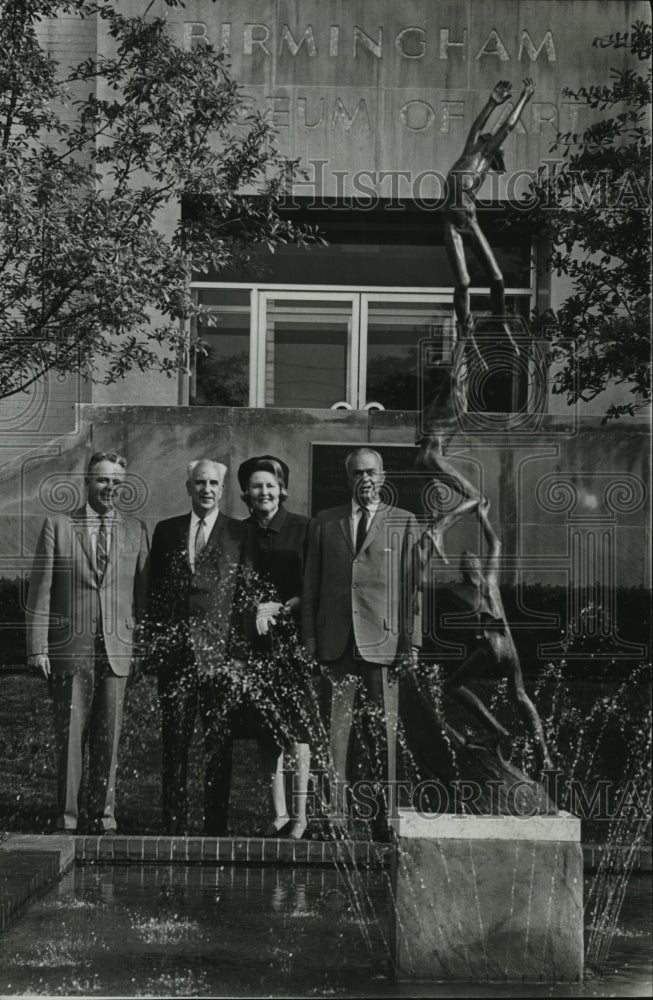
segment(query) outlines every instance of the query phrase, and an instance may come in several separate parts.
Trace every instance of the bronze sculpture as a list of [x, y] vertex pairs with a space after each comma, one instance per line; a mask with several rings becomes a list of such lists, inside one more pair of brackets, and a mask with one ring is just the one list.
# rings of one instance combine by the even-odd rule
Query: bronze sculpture
[[462, 583], [452, 585], [448, 588], [460, 607], [472, 614], [476, 627], [475, 646], [465, 660], [446, 681], [443, 687], [444, 692], [457, 700], [491, 732], [491, 743], [499, 751], [503, 742], [509, 740], [510, 734], [498, 721], [477, 695], [467, 688], [466, 681], [494, 670], [507, 677], [509, 695], [533, 736], [537, 760], [540, 770], [553, 768], [547, 748], [541, 720], [535, 706], [526, 693], [518, 654], [506, 618], [498, 581], [501, 543], [489, 520], [489, 501], [484, 497], [476, 507], [488, 550], [484, 561], [473, 553], [464, 552], [461, 559]]
[[[489, 551], [484, 561], [467, 552], [463, 559], [463, 582], [449, 588], [476, 625], [475, 644], [467, 657], [443, 686], [443, 691], [458, 701], [489, 731], [488, 737], [465, 738], [446, 722], [417, 669], [407, 665], [401, 684], [402, 717], [412, 719], [404, 734], [422, 774], [449, 782], [463, 778], [478, 781], [482, 803], [489, 811], [511, 811], [506, 801], [494, 802], [487, 789], [498, 781], [506, 786], [523, 779], [523, 774], [502, 758], [500, 745], [509, 741], [509, 734], [480, 699], [467, 688], [465, 681], [496, 668], [507, 676], [510, 695], [532, 735], [539, 769], [553, 768], [539, 714], [525, 691], [518, 654], [508, 625], [498, 583], [500, 541], [489, 520], [489, 502], [446, 454], [465, 408], [465, 391], [471, 365], [488, 368], [476, 341], [469, 300], [469, 276], [465, 258], [463, 238], [468, 240], [489, 281], [492, 311], [516, 356], [520, 352], [505, 321], [504, 278], [476, 216], [475, 196], [489, 170], [505, 171], [501, 143], [513, 128], [534, 92], [532, 81], [526, 78], [519, 100], [507, 118], [490, 132], [482, 131], [494, 109], [508, 100], [512, 89], [507, 81], [500, 81], [472, 125], [462, 154], [449, 172], [445, 206], [445, 246], [455, 277], [454, 306], [458, 328], [458, 341], [451, 364], [440, 366], [438, 385], [420, 420], [416, 469], [432, 473], [435, 496], [447, 491], [459, 500], [454, 508], [444, 509], [439, 501], [428, 505], [431, 523], [423, 533], [416, 550], [419, 566], [416, 577], [422, 590], [430, 586], [430, 564], [434, 553], [447, 564], [443, 535], [461, 518], [475, 510]], [[530, 793], [535, 813], [556, 809], [540, 785], [534, 783]]]
[[467, 238], [489, 281], [492, 314], [501, 318], [505, 313], [504, 288], [503, 276], [492, 250], [479, 225], [476, 213], [475, 196], [490, 169], [505, 173], [505, 166], [501, 144], [516, 125], [524, 108], [534, 93], [532, 79], [526, 78], [518, 101], [511, 113], [489, 133], [482, 131], [494, 109], [507, 101], [511, 95], [511, 87], [508, 81], [502, 80], [494, 87], [485, 106], [472, 125], [462, 153], [450, 170], [447, 179], [444, 208], [445, 218], [445, 249], [455, 277], [454, 309], [462, 331], [468, 331], [471, 320], [469, 298], [469, 276], [465, 257], [463, 237]]
[[433, 485], [447, 487], [461, 498], [455, 509], [440, 515], [437, 511], [431, 511], [433, 523], [422, 535], [420, 546], [421, 577], [433, 550], [446, 564], [448, 560], [444, 548], [443, 535], [455, 522], [478, 506], [482, 495], [446, 455], [445, 450], [458, 427], [458, 414], [463, 406], [463, 376], [461, 360], [465, 345], [464, 339], [458, 346], [456, 353], [457, 359], [451, 367], [442, 366], [440, 384], [422, 417], [421, 429], [416, 442], [420, 448], [416, 461], [416, 469], [435, 473]]

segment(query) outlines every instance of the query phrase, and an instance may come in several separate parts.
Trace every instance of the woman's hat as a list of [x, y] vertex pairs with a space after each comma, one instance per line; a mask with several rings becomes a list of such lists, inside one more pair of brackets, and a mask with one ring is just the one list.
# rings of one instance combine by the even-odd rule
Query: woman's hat
[[253, 456], [246, 460], [239, 466], [237, 474], [239, 483], [242, 491], [246, 492], [250, 478], [253, 472], [258, 471], [270, 471], [266, 467], [273, 462], [278, 464], [282, 471], [284, 482], [283, 484], [287, 490], [289, 483], [289, 468], [287, 464], [278, 457], [271, 455]]

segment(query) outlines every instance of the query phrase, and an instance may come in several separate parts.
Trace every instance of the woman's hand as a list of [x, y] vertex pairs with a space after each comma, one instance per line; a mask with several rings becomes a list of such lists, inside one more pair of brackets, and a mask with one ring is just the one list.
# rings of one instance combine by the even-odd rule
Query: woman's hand
[[270, 627], [276, 625], [277, 617], [283, 612], [283, 607], [281, 603], [277, 602], [267, 602], [258, 605], [256, 615], [256, 630], [259, 635], [268, 635]]

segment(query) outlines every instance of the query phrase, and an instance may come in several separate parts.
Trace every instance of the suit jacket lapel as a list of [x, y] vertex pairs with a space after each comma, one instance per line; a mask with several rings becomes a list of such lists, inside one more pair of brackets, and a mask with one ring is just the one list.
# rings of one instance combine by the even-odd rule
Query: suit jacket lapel
[[212, 530], [207, 541], [206, 550], [214, 547], [218, 544], [220, 537], [225, 525], [225, 516], [219, 511]]
[[105, 583], [117, 566], [119, 555], [124, 549], [128, 527], [128, 522], [125, 522], [121, 516], [119, 511], [115, 510], [110, 523], [110, 540], [107, 555], [107, 561], [104, 576]]
[[83, 507], [77, 510], [72, 514], [73, 526], [73, 532], [86, 556], [90, 567], [97, 576], [96, 571], [86, 515], [86, 509]]
[[191, 519], [191, 513], [183, 517], [179, 523], [178, 529], [179, 533], [175, 546], [176, 550], [180, 553], [189, 571], [191, 570], [191, 566], [189, 552], [189, 544], [192, 544], [192, 540], [189, 539], [189, 535]]
[[197, 572], [198, 567], [204, 563], [214, 549], [218, 547], [221, 535], [224, 529], [225, 519], [221, 512], [219, 512], [212, 530], [208, 538], [204, 549], [196, 560], [195, 571]]
[[381, 528], [382, 523], [384, 523], [387, 507], [380, 504], [372, 520], [371, 524], [369, 524], [366, 535], [360, 550], [361, 553], [365, 551], [370, 545], [373, 540], [378, 534]]
[[350, 550], [355, 555], [355, 549], [351, 534], [351, 505], [350, 505], [343, 509], [343, 515], [340, 520], [340, 527]]

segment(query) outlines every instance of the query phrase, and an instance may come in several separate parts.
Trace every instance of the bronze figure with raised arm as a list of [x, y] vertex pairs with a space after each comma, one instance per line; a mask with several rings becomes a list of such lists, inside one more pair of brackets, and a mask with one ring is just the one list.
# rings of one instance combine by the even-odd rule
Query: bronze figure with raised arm
[[489, 502], [484, 497], [476, 508], [488, 550], [484, 562], [474, 553], [463, 553], [461, 558], [462, 582], [449, 588], [452, 595], [461, 608], [472, 614], [476, 625], [476, 643], [474, 649], [444, 685], [444, 691], [468, 709], [490, 732], [492, 741], [498, 748], [503, 740], [508, 740], [509, 734], [485, 705], [466, 685], [468, 681], [483, 674], [490, 669], [494, 669], [507, 678], [509, 694], [533, 737], [536, 756], [540, 769], [549, 769], [553, 766], [548, 752], [541, 720], [535, 706], [526, 693], [518, 654], [506, 618], [499, 586], [499, 568], [501, 543], [489, 520]]
[[475, 202], [477, 193], [489, 170], [505, 172], [502, 144], [508, 134], [515, 128], [524, 108], [534, 93], [533, 81], [529, 78], [523, 80], [522, 92], [512, 112], [489, 133], [483, 130], [494, 109], [511, 98], [511, 84], [503, 79], [494, 87], [485, 106], [472, 125], [462, 154], [452, 167], [447, 177], [444, 211], [445, 215], [445, 249], [455, 277], [454, 306], [457, 320], [463, 330], [468, 330], [471, 321], [469, 297], [470, 280], [465, 255], [463, 238], [466, 238], [489, 280], [492, 314], [500, 317], [505, 314], [504, 287], [503, 276], [492, 250], [478, 223]]
[[[461, 497], [455, 508], [445, 512], [431, 511], [433, 522], [423, 533], [417, 551], [421, 564], [420, 575], [424, 584], [429, 560], [434, 550], [446, 565], [449, 561], [444, 550], [444, 535], [458, 520], [478, 506], [482, 494], [459, 470], [455, 464], [445, 455], [445, 450], [458, 427], [458, 418], [456, 410], [462, 408], [460, 368], [456, 363], [450, 368], [442, 366], [440, 383], [430, 403], [424, 412], [416, 442], [420, 449], [416, 459], [416, 469], [434, 473], [433, 482], [436, 487]], [[458, 347], [464, 351], [464, 340]]]

